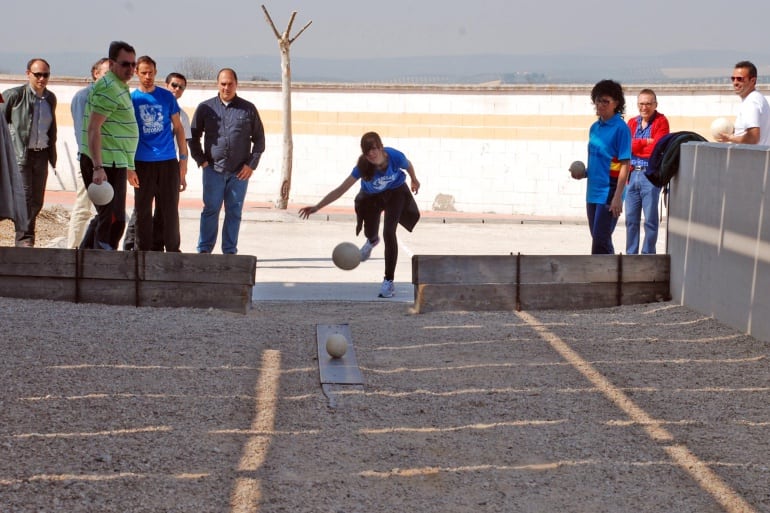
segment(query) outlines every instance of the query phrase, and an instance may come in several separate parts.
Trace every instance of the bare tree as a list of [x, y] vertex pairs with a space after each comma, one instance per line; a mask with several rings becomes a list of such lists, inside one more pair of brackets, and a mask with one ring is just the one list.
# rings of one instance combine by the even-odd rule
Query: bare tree
[[217, 70], [214, 63], [206, 58], [196, 57], [184, 57], [179, 63], [176, 71], [184, 75], [189, 80], [210, 80], [215, 77]]
[[282, 180], [279, 199], [275, 202], [278, 209], [287, 209], [291, 184], [293, 148], [291, 121], [291, 78], [290, 55], [290, 45], [312, 24], [311, 20], [293, 37], [289, 36], [297, 11], [292, 12], [286, 29], [281, 35], [277, 30], [266, 8], [262, 5], [262, 10], [278, 41], [281, 54], [283, 119], [283, 147]]

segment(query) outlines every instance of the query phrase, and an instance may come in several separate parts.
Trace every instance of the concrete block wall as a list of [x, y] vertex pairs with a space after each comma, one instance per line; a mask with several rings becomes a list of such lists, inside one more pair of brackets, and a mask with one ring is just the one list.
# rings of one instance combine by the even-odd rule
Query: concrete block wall
[[770, 199], [768, 195], [768, 180], [770, 176], [770, 147], [708, 143], [683, 145], [682, 159], [678, 176], [672, 182], [669, 210], [668, 249], [671, 256], [671, 290], [673, 299], [694, 310], [710, 316], [763, 340], [770, 340]]
[[[423, 187], [417, 199], [422, 210], [430, 210], [438, 194], [453, 196], [455, 209], [466, 212], [583, 219], [585, 183], [571, 180], [566, 169], [573, 160], [585, 160], [588, 128], [596, 118], [590, 100], [590, 86], [383, 86], [294, 84], [292, 91], [293, 166], [290, 202], [313, 204], [346, 177], [357, 160], [360, 136], [369, 129], [381, 133], [385, 144], [402, 150], [414, 165]], [[279, 196], [283, 155], [282, 113], [283, 102], [279, 84], [246, 83], [239, 84], [239, 94], [257, 105], [266, 128], [267, 150], [249, 186], [248, 200], [274, 202]], [[726, 86], [656, 86], [660, 110], [670, 118], [672, 130], [694, 130], [706, 136], [712, 119], [721, 116], [734, 117], [740, 99]], [[59, 98], [57, 117], [60, 125], [59, 172], [67, 188], [71, 188], [71, 175], [77, 171], [70, 105], [74, 93], [86, 84], [83, 80], [53, 78], [49, 86]], [[199, 102], [217, 94], [213, 83], [190, 83], [180, 104], [191, 116]], [[200, 171], [193, 166], [189, 167], [187, 197], [200, 197]], [[644, 85], [626, 87], [627, 116], [636, 114], [636, 94]], [[0, 77], [0, 91], [24, 82], [24, 77]], [[339, 202], [351, 202], [356, 192], [352, 188]], [[59, 183], [52, 175], [48, 187], [58, 189]]]

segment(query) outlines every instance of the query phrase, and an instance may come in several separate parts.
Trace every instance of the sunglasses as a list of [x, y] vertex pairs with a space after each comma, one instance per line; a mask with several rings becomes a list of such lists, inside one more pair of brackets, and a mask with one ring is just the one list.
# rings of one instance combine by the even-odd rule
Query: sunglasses
[[31, 72], [31, 73], [34, 77], [38, 79], [42, 78], [46, 78], [46, 79], [50, 77], [50, 72]]
[[745, 81], [746, 79], [746, 77], [738, 76], [732, 76], [730, 77], [731, 81], [740, 83]]
[[594, 104], [597, 105], [603, 105], [605, 106], [610, 104], [611, 102], [611, 100], [604, 98], [602, 99], [598, 99], [594, 101]]
[[171, 81], [170, 86], [175, 89], [179, 89], [183, 91], [186, 89], [186, 86], [179, 83], [173, 82], [172, 83]]
[[128, 61], [118, 61], [118, 63], [121, 67], [126, 68], [134, 68], [138, 65], [137, 64], [136, 62]]

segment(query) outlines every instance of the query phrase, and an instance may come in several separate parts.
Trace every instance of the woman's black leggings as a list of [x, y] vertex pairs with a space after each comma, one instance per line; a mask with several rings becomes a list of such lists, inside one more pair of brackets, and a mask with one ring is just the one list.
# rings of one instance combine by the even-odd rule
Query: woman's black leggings
[[403, 184], [399, 188], [390, 190], [368, 197], [364, 200], [366, 204], [363, 214], [364, 235], [370, 240], [374, 240], [378, 237], [381, 214], [384, 210], [384, 219], [383, 234], [385, 261], [385, 270], [384, 279], [393, 281], [398, 257], [398, 243], [396, 232], [401, 214], [411, 193], [407, 185]]

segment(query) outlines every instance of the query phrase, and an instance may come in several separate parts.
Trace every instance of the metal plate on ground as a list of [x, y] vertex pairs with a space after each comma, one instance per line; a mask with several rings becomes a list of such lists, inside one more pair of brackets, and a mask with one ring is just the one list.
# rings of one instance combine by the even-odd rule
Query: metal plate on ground
[[[333, 324], [329, 325], [319, 324], [317, 328], [317, 345], [320, 380], [322, 384], [364, 385], [363, 377], [357, 363], [351, 332], [348, 324]], [[332, 358], [326, 350], [326, 338], [334, 333], [343, 335], [348, 340], [348, 349], [341, 358]]]

